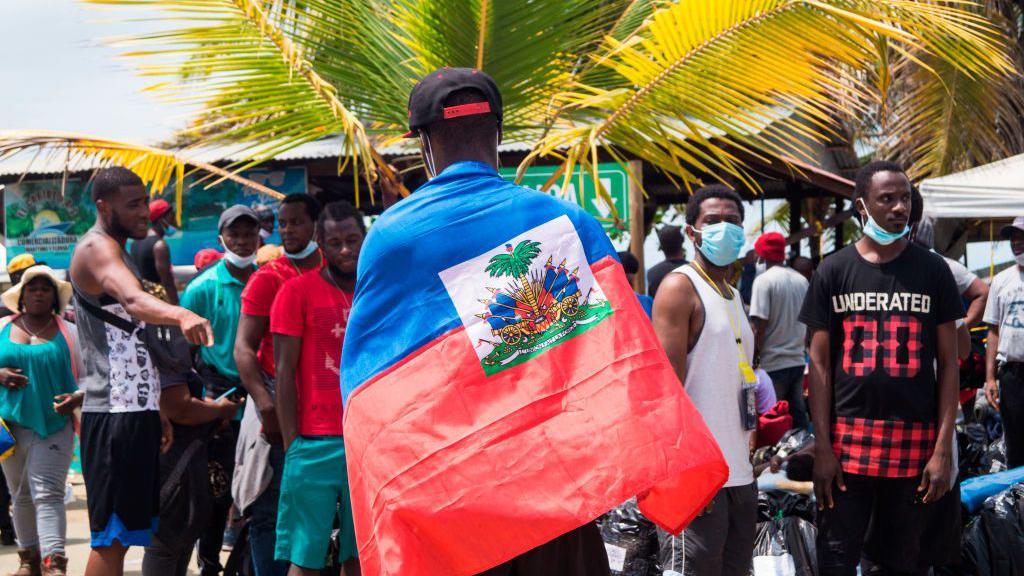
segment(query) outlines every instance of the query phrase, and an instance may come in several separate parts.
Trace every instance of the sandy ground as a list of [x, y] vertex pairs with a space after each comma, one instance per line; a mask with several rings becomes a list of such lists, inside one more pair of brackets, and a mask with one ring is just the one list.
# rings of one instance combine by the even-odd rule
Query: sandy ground
[[[89, 534], [88, 517], [85, 500], [85, 489], [80, 475], [70, 474], [69, 479], [73, 486], [76, 500], [68, 505], [67, 554], [69, 559], [68, 572], [69, 576], [78, 576], [83, 575], [89, 552]], [[5, 576], [18, 567], [16, 546], [9, 547], [0, 547], [0, 576]], [[143, 548], [131, 548], [126, 558], [125, 576], [141, 576], [141, 566], [143, 554]], [[194, 555], [188, 574], [193, 576], [198, 574]]]

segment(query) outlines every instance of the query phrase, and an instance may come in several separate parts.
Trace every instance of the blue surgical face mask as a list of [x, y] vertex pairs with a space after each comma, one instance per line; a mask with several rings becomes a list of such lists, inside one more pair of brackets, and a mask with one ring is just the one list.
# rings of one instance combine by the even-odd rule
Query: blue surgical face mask
[[728, 222], [720, 222], [715, 224], [706, 225], [699, 230], [694, 229], [701, 235], [701, 241], [697, 248], [712, 264], [721, 267], [728, 266], [737, 260], [745, 243], [745, 234], [741, 226]]
[[164, 232], [166, 236], [171, 236], [177, 233], [178, 229], [172, 225], [168, 225], [167, 227], [166, 225]]
[[297, 253], [291, 253], [284, 251], [285, 256], [291, 259], [296, 260], [301, 260], [309, 256], [315, 252], [318, 248], [318, 244], [314, 241], [311, 240], [304, 249]]
[[862, 232], [880, 245], [889, 245], [909, 234], [910, 230], [909, 225], [905, 225], [901, 231], [895, 233], [887, 231], [878, 224], [871, 215], [862, 199], [859, 200], [865, 211], [866, 219], [861, 222]]

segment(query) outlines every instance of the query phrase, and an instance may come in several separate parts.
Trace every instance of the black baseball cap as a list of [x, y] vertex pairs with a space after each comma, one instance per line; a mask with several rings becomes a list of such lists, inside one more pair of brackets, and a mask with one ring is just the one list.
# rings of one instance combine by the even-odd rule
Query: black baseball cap
[[218, 225], [218, 230], [221, 231], [226, 227], [232, 224], [240, 218], [248, 218], [258, 225], [259, 219], [256, 212], [250, 207], [242, 205], [233, 205], [221, 213]]
[[[433, 72], [422, 78], [411, 91], [408, 104], [409, 130], [403, 137], [409, 138], [417, 136], [420, 129], [438, 121], [473, 115], [490, 113], [496, 115], [499, 125], [502, 121], [503, 116], [501, 95], [493, 79], [485, 73], [476, 69], [444, 67]], [[466, 88], [478, 90], [485, 97], [485, 102], [445, 107], [443, 105], [445, 99], [453, 92]]]

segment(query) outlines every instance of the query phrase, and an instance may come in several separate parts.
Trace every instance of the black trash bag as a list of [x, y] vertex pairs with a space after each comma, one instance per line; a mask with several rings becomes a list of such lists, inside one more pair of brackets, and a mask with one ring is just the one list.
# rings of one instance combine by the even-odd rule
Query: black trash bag
[[600, 530], [608, 553], [612, 576], [653, 576], [659, 574], [657, 567], [658, 539], [656, 526], [640, 513], [635, 499], [630, 499], [603, 516], [600, 522]]
[[753, 556], [752, 575], [757, 576], [777, 573], [779, 569], [791, 565], [796, 576], [816, 576], [817, 572], [815, 542], [816, 530], [813, 524], [797, 517], [789, 517], [758, 523]]
[[683, 574], [685, 561], [684, 546], [684, 539], [682, 534], [675, 536], [660, 529], [658, 531], [659, 550], [658, 555], [658, 561], [660, 572], [657, 572], [658, 576], [675, 576]]
[[818, 573], [817, 566], [816, 543], [816, 526], [811, 522], [799, 517], [791, 517], [783, 519], [783, 524], [786, 542], [795, 564], [797, 576], [814, 576]]
[[981, 460], [980, 465], [983, 474], [988, 474], [1000, 472], [1007, 470], [1005, 440], [1001, 437], [990, 444]]
[[989, 438], [984, 425], [977, 423], [971, 423], [958, 427], [956, 435], [959, 449], [958, 465], [960, 472], [960, 481], [990, 473], [983, 466], [982, 462], [988, 448]]
[[793, 429], [786, 432], [775, 446], [777, 455], [784, 458], [796, 453], [802, 450], [814, 442], [814, 435], [803, 429]]
[[962, 542], [964, 573], [979, 576], [1018, 576], [1024, 573], [1024, 484], [1018, 484], [986, 500], [980, 513], [973, 519], [965, 530]]
[[768, 522], [781, 516], [780, 511], [779, 504], [774, 497], [767, 492], [763, 491], [759, 491], [758, 496], [758, 522]]
[[768, 464], [775, 455], [776, 451], [776, 446], [762, 446], [764, 447], [757, 448], [753, 454], [751, 460], [753, 466], [755, 467]]
[[[780, 517], [788, 517], [795, 516], [812, 523], [815, 521], [816, 511], [815, 507], [809, 496], [786, 491], [773, 490], [759, 493], [759, 521], [766, 521]], [[762, 504], [763, 500], [769, 501]]]

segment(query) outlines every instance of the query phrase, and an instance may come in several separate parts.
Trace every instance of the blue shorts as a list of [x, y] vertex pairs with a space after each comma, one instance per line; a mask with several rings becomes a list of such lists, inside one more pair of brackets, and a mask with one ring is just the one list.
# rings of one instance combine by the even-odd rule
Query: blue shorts
[[275, 559], [309, 569], [323, 569], [326, 565], [330, 539], [336, 517], [338, 519], [340, 547], [338, 562], [356, 557], [356, 545], [350, 500], [344, 442], [343, 437], [333, 436], [313, 437], [299, 436], [292, 443], [286, 452], [281, 484], [276, 537]]

